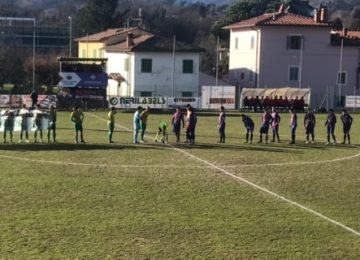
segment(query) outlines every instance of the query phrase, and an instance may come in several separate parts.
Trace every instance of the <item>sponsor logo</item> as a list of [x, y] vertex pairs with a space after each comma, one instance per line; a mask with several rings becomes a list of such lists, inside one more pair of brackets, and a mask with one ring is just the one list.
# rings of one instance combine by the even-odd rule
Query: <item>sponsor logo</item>
[[117, 105], [118, 103], [118, 98], [114, 97], [109, 100], [109, 101], [111, 105]]

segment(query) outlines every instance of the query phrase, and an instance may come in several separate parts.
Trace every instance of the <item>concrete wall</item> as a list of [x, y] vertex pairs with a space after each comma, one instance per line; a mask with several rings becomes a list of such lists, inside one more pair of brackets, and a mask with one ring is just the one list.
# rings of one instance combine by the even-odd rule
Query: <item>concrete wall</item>
[[[107, 73], [119, 73], [126, 79], [121, 84], [120, 88], [118, 90], [116, 82], [110, 80], [108, 93], [117, 93], [122, 96], [140, 96], [141, 92], [151, 92], [151, 96], [172, 96], [172, 78], [173, 58], [172, 53], [142, 52], [138, 52], [136, 53], [105, 53], [105, 58], [108, 58], [107, 69]], [[194, 97], [198, 97], [199, 79], [199, 54], [195, 53], [177, 53], [175, 60], [175, 91], [177, 97], [181, 97], [183, 92], [191, 92]], [[141, 73], [141, 59], [152, 59], [152, 73]], [[183, 74], [183, 59], [193, 60], [193, 74]], [[127, 72], [125, 69], [125, 60], [127, 59], [129, 63]]]
[[133, 96], [134, 88], [134, 54], [130, 53], [117, 53], [105, 52], [105, 58], [108, 58], [107, 66], [107, 70], [106, 70], [108, 74], [113, 73], [120, 73], [125, 79], [118, 88], [118, 82], [113, 80], [109, 80], [108, 94], [111, 95], [129, 96]]
[[[340, 69], [340, 46], [330, 46], [330, 28], [307, 27], [267, 27], [262, 30], [262, 41], [260, 53], [260, 65], [259, 86], [264, 87], [289, 86], [292, 87], [310, 87], [312, 91], [312, 101], [313, 105], [319, 105], [327, 91], [338, 94], [337, 74]], [[343, 50], [343, 55], [342, 70], [347, 72], [347, 80], [346, 84], [341, 86], [341, 95], [352, 94], [356, 81], [356, 73], [359, 61], [358, 48], [345, 46]], [[302, 36], [304, 45], [303, 50], [295, 50], [287, 49], [287, 36], [293, 34]], [[289, 81], [289, 66], [299, 66], [301, 73], [301, 80], [297, 81]]]
[[[146, 52], [148, 53], [139, 52], [135, 53], [134, 66], [134, 73], [136, 76], [134, 79], [135, 90], [134, 95], [139, 96], [141, 91], [151, 91], [153, 96], [172, 96], [172, 81], [173, 59], [172, 53], [168, 53]], [[195, 53], [177, 53], [175, 60], [175, 96], [180, 97], [182, 96], [182, 92], [192, 92], [194, 97], [198, 97], [199, 79], [199, 54]], [[141, 59], [152, 59], [152, 73], [141, 73]], [[183, 59], [193, 60], [193, 74], [183, 74]]]
[[104, 50], [102, 49], [104, 46], [104, 44], [100, 42], [79, 42], [78, 49], [78, 57], [81, 58], [103, 58], [104, 56]]
[[[312, 27], [307, 27], [263, 26], [260, 33], [256, 34], [254, 30], [231, 31], [230, 58], [230, 72], [235, 73], [238, 71], [252, 71], [258, 75], [258, 79], [257, 84], [250, 84], [250, 82], [239, 82], [245, 87], [250, 87], [257, 86], [261, 88], [270, 87], [282, 87], [286, 86], [295, 87], [310, 87], [312, 92], [312, 106], [319, 106], [327, 92], [331, 95], [339, 93], [339, 87], [337, 83], [337, 75], [340, 65], [340, 46], [331, 46], [330, 41], [330, 28]], [[356, 73], [359, 61], [359, 47], [353, 47], [345, 46], [343, 52], [342, 70], [347, 72], [347, 80], [346, 84], [341, 86], [341, 95], [345, 95], [352, 94], [356, 83]], [[303, 38], [304, 46], [303, 50], [292, 50], [287, 48], [287, 35], [301, 35]], [[289, 81], [289, 66], [299, 66], [301, 73], [301, 80], [297, 81]], [[254, 50], [249, 50], [248, 44], [250, 35], [255, 35], [260, 42], [257, 56]], [[235, 50], [234, 46], [236, 37], [243, 39], [239, 45], [239, 49]]]
[[230, 37], [230, 46], [229, 69], [229, 74], [230, 80], [234, 83], [244, 87], [256, 87], [256, 76], [259, 68], [258, 65], [258, 56], [257, 54], [260, 47], [260, 40], [261, 36], [259, 31], [251, 30], [246, 30], [232, 30]]

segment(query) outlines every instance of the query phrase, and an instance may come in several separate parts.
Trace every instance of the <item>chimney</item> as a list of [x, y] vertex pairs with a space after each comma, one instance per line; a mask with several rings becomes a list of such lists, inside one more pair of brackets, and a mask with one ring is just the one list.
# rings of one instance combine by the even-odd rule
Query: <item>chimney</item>
[[278, 11], [278, 13], [283, 13], [285, 9], [285, 5], [282, 3], [279, 8]]
[[319, 15], [319, 11], [316, 9], [314, 9], [314, 20], [315, 22], [319, 22], [320, 21], [319, 17], [320, 19]]
[[126, 40], [126, 44], [127, 48], [129, 48], [134, 45], [134, 42], [132, 37], [133, 35], [130, 31], [127, 35]]
[[323, 23], [327, 22], [328, 18], [328, 11], [326, 6], [324, 4], [322, 7], [321, 5], [320, 14], [320, 22], [325, 22]]

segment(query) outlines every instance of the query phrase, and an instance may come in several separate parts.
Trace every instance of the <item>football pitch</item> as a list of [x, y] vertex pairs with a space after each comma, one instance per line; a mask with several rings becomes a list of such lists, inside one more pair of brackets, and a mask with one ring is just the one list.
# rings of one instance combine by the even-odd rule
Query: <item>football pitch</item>
[[[153, 142], [160, 118], [170, 123], [171, 114], [153, 114], [149, 115], [147, 142], [143, 144], [132, 144], [132, 113], [117, 113], [114, 144], [107, 144], [107, 112], [85, 112], [84, 129], [85, 144], [74, 144], [73, 129], [69, 112], [58, 112], [57, 144], [0, 144], [0, 259], [360, 259], [360, 116], [355, 115], [352, 130], [352, 145], [325, 146], [325, 114], [317, 114], [316, 144], [305, 144], [304, 130], [301, 126], [304, 115], [300, 113], [296, 145], [290, 145], [289, 114], [281, 114], [280, 135], [281, 143], [257, 144], [260, 114], [249, 114], [255, 120], [254, 144], [244, 144], [244, 127], [239, 114], [229, 114], [226, 121], [226, 144], [218, 144], [217, 117], [199, 113], [196, 134], [196, 145], [183, 144], [185, 131], [182, 131], [181, 143], [175, 144], [175, 135], [169, 134], [169, 145]], [[342, 142], [342, 127], [338, 116], [336, 134], [338, 141]], [[14, 141], [18, 141], [18, 133], [14, 133]]]

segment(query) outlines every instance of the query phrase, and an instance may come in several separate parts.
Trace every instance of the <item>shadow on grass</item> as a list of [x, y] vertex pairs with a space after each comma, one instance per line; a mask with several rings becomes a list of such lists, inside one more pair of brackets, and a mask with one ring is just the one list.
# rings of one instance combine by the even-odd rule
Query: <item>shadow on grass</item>
[[143, 149], [162, 150], [169, 149], [169, 147], [155, 144], [150, 144], [148, 143], [143, 145], [141, 144], [125, 144], [121, 143], [117, 144], [118, 143], [108, 144], [87, 144], [89, 143], [81, 144], [59, 143], [52, 143], [48, 144], [44, 143], [42, 144], [0, 144], [0, 151], [80, 151], [103, 150], [124, 150], [122, 149], [131, 150]]
[[[97, 129], [91, 128], [87, 128], [85, 129], [84, 130], [84, 134], [86, 134], [86, 132], [106, 132], [107, 134], [108, 130], [109, 129]], [[74, 129], [69, 127], [60, 127], [62, 128], [57, 128], [57, 130], [63, 130], [70, 131], [74, 131]], [[115, 132], [120, 133], [128, 133], [133, 131], [124, 130], [122, 129], [123, 130], [116, 129]]]
[[297, 143], [295, 144], [279, 143], [260, 144], [256, 143], [250, 144], [241, 144], [237, 143], [233, 144], [229, 143], [222, 144], [216, 143], [196, 143], [192, 145], [184, 143], [170, 143], [170, 145], [165, 145], [159, 142], [158, 143], [150, 141], [143, 144], [119, 143], [107, 144], [109, 143], [100, 143], [96, 144], [92, 143], [79, 144], [65, 143], [38, 143], [22, 144], [14, 143], [0, 144], [0, 150], [7, 151], [78, 151], [101, 150], [142, 150], [146, 149], [153, 150], [169, 150], [173, 147], [186, 150], [190, 150], [194, 149], [199, 150], [218, 150], [220, 153], [222, 150], [245, 151], [273, 152], [284, 153], [303, 153], [308, 151], [315, 150], [326, 152], [336, 149], [344, 150], [345, 149], [359, 149], [359, 146], [349, 145], [340, 145], [332, 146], [334, 145], [314, 144]]
[[272, 143], [266, 144], [260, 144], [256, 143], [250, 144], [222, 144], [196, 143], [191, 145], [184, 143], [177, 143], [172, 146], [182, 149], [189, 149], [210, 150], [214, 149], [219, 150], [227, 150], [250, 151], [270, 152], [287, 153], [303, 153], [312, 150], [330, 151], [334, 149], [359, 149], [359, 147], [346, 145], [340, 145], [332, 146], [334, 145], [312, 144], [307, 144], [303, 143], [289, 144], [285, 143], [277, 144]]
[[264, 144], [263, 146], [250, 144], [249, 145], [245, 144], [244, 145], [238, 144], [210, 144], [196, 143], [191, 145], [187, 144], [182, 144], [178, 143], [180, 144], [174, 144], [173, 146], [177, 148], [184, 149], [212, 150], [227, 150], [248, 151], [273, 152], [286, 153], [302, 153], [302, 151], [300, 151], [293, 149], [286, 149], [286, 147], [273, 146]]

